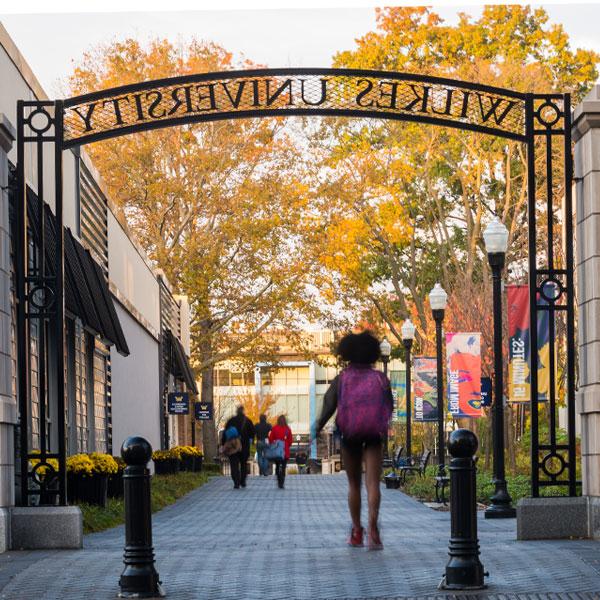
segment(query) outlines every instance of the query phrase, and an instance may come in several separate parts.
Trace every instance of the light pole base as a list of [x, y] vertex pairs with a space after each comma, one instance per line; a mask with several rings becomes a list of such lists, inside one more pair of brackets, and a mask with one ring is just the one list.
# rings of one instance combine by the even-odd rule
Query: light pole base
[[490, 505], [484, 512], [484, 517], [487, 519], [495, 519], [512, 518], [516, 518], [516, 509], [510, 505], [506, 506], [498, 505]]

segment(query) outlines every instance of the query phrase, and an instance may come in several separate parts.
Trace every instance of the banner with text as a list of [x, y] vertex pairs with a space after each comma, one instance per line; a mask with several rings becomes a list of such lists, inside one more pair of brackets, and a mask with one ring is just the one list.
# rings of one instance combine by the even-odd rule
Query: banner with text
[[448, 409], [454, 418], [476, 418], [482, 415], [481, 403], [481, 370], [480, 333], [446, 333], [447, 386], [448, 402]]
[[414, 421], [436, 421], [438, 417], [437, 388], [437, 369], [435, 357], [415, 357], [413, 363], [414, 377], [413, 381], [414, 385]]
[[406, 371], [390, 371], [389, 377], [394, 398], [394, 410], [392, 418], [393, 421], [405, 422], [407, 414], [406, 411]]
[[481, 407], [490, 407], [492, 404], [492, 381], [490, 377], [481, 377]]
[[[529, 348], [530, 339], [529, 330], [530, 319], [528, 286], [516, 286], [507, 286], [508, 324], [509, 336], [509, 401], [516, 402], [528, 402], [530, 398], [530, 367], [531, 363]], [[549, 323], [549, 311], [538, 312], [537, 335], [538, 361], [538, 401], [544, 401], [548, 400], [549, 384], [549, 348], [550, 344]], [[554, 291], [551, 287], [546, 286], [543, 293], [547, 296], [551, 296]], [[547, 304], [543, 294], [539, 298], [539, 304]]]

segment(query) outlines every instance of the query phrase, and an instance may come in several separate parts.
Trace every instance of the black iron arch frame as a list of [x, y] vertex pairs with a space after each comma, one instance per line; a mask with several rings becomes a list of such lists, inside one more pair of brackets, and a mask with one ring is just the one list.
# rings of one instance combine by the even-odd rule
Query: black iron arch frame
[[[61, 351], [51, 360], [38, 361], [39, 423], [44, 424], [51, 405], [58, 407], [56, 434], [50, 437], [44, 425], [40, 428], [40, 448], [31, 448], [31, 402], [29, 321], [36, 319], [40, 324], [39, 348], [45, 347], [49, 335], [55, 348], [64, 348], [64, 260], [63, 256], [62, 151], [95, 141], [158, 128], [227, 119], [300, 115], [389, 119], [447, 126], [522, 142], [526, 146], [528, 173], [528, 206], [530, 322], [535, 324], [542, 311], [549, 311], [550, 332], [548, 413], [550, 431], [547, 439], [541, 439], [538, 404], [538, 368], [530, 369], [532, 436], [532, 496], [538, 496], [542, 486], [567, 486], [569, 495], [576, 495], [574, 282], [573, 277], [571, 111], [569, 94], [532, 94], [449, 79], [408, 73], [339, 69], [268, 69], [198, 74], [133, 84], [57, 101], [18, 101], [17, 128], [19, 210], [18, 214], [17, 295], [18, 385], [20, 415], [21, 475], [21, 504], [29, 504], [32, 496], [41, 498], [56, 489], [60, 504], [66, 504], [64, 362]], [[45, 235], [43, 229], [34, 240], [26, 222], [26, 184], [35, 185], [40, 200], [53, 202], [57, 221], [57, 238], [53, 265], [44, 264]], [[566, 402], [568, 417], [568, 443], [559, 443], [556, 417], [558, 370], [555, 358], [558, 348], [566, 352]], [[553, 201], [559, 192], [563, 195], [564, 219], [564, 256], [555, 257]], [[48, 194], [44, 185], [45, 156], [51, 155], [55, 174]], [[538, 365], [537, 326], [530, 326], [530, 354], [534, 368]], [[564, 157], [561, 182], [554, 181], [553, 159], [558, 152]], [[540, 240], [537, 225], [546, 219], [548, 236]], [[549, 283], [553, 292], [548, 299], [544, 293]], [[27, 160], [36, 166], [26, 173]], [[555, 325], [557, 315], [565, 327]], [[545, 174], [536, 179], [536, 168]], [[50, 459], [58, 461], [56, 469]]]

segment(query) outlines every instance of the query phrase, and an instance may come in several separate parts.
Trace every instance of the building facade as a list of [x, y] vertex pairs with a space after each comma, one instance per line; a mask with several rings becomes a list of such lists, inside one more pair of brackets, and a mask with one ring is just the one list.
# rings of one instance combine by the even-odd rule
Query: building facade
[[[97, 451], [118, 455], [123, 440], [132, 435], [144, 435], [156, 449], [178, 443], [177, 419], [166, 414], [166, 395], [171, 391], [198, 392], [190, 366], [189, 309], [186, 298], [176, 294], [163, 274], [156, 270], [113, 206], [100, 177], [86, 153], [80, 149], [64, 152], [64, 186], [63, 207], [65, 267], [64, 415], [58, 414], [55, 362], [58, 350], [43, 316], [44, 297], [29, 294], [28, 307], [34, 318], [27, 319], [28, 344], [24, 346], [16, 333], [17, 308], [15, 258], [18, 225], [15, 174], [18, 167], [15, 129], [17, 100], [43, 100], [47, 97], [28, 65], [4, 29], [0, 26], [0, 161], [0, 423], [0, 552], [10, 547], [10, 507], [36, 505], [42, 500], [23, 448], [55, 454], [60, 446], [58, 422], [64, 417], [65, 431], [64, 445], [68, 454]], [[51, 263], [57, 235], [52, 186], [44, 183], [49, 174], [36, 172], [33, 159], [23, 164], [27, 185], [27, 225], [32, 241], [43, 235], [44, 252], [31, 241], [27, 250], [29, 269], [43, 272]], [[18, 378], [23, 364], [27, 366], [28, 398], [24, 407], [20, 403]]]
[[[230, 362], [217, 365], [214, 378], [215, 414], [218, 428], [222, 428], [229, 417], [233, 415], [238, 405], [249, 405], [261, 412], [265, 412], [272, 423], [280, 413], [285, 415], [297, 442], [304, 445], [310, 445], [310, 458], [327, 458], [334, 450], [333, 436], [334, 426], [332, 419], [318, 440], [314, 430], [315, 422], [322, 410], [324, 395], [341, 368], [332, 352], [335, 336], [332, 330], [306, 331], [307, 351], [305, 355], [282, 344], [275, 363], [257, 363], [253, 370], [244, 370]], [[390, 378], [397, 398], [402, 395], [405, 368], [400, 360], [391, 360], [388, 366]]]

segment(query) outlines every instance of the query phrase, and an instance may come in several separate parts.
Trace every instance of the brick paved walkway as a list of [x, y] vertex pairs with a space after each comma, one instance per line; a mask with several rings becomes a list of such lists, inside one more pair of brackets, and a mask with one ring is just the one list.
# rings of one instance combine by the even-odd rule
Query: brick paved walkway
[[[273, 479], [250, 478], [247, 490], [233, 490], [228, 479], [218, 478], [153, 517], [157, 567], [169, 598], [180, 600], [225, 600], [414, 598], [434, 600], [467, 596], [443, 596], [436, 589], [444, 569], [449, 531], [449, 513], [435, 512], [395, 490], [383, 490], [382, 533], [386, 548], [377, 554], [344, 546], [348, 520], [345, 503], [346, 485], [344, 476], [314, 476], [289, 476], [286, 491], [277, 490]], [[515, 542], [515, 521], [487, 521], [480, 519], [481, 560], [490, 574], [488, 592], [468, 598], [511, 599], [541, 598], [600, 599], [600, 543], [588, 541]], [[85, 600], [114, 598], [118, 588], [124, 534], [122, 527], [86, 537], [83, 551], [10, 552], [0, 556], [0, 599], [29, 600]]]

